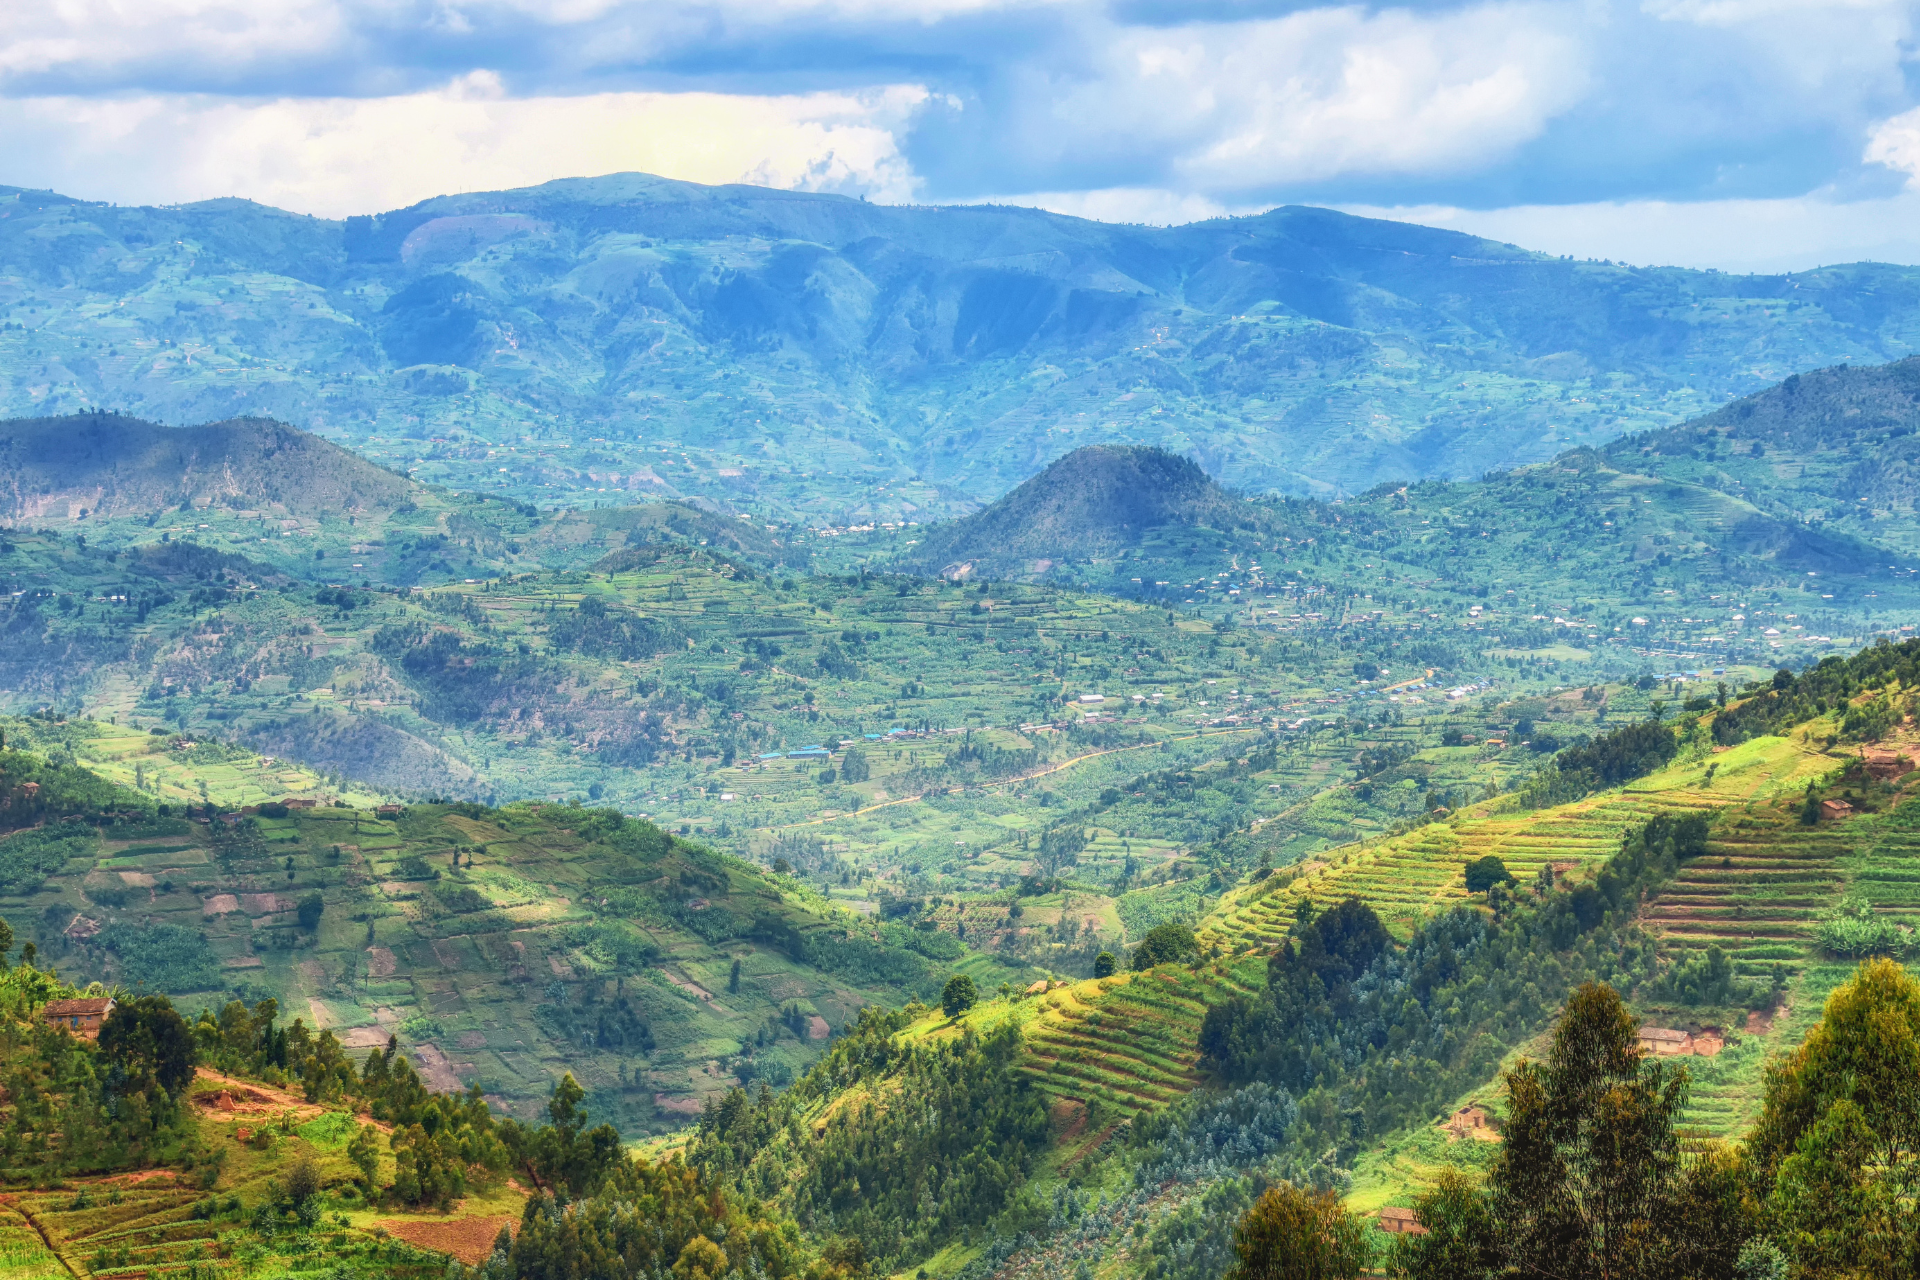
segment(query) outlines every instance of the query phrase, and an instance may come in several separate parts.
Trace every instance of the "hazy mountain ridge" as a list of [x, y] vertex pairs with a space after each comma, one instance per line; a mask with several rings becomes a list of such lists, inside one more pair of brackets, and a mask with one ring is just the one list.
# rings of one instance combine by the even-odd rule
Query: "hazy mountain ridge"
[[[350, 441], [372, 434], [596, 440], [618, 472], [640, 471], [637, 442], [670, 442], [711, 452], [674, 490], [887, 514], [902, 501], [882, 487], [921, 475], [986, 500], [1006, 492], [1066, 447], [1111, 442], [1162, 444], [1240, 488], [1356, 492], [1384, 479], [1471, 475], [1690, 416], [1789, 373], [1839, 360], [1879, 361], [1920, 348], [1920, 270], [1867, 265], [1770, 278], [1567, 262], [1454, 233], [1298, 208], [1168, 229], [1112, 226], [1021, 209], [884, 207], [839, 197], [618, 176], [450, 198], [340, 224], [227, 200], [171, 209], [116, 208], [10, 189], [0, 203], [0, 412], [28, 413], [97, 403], [176, 422], [264, 414]], [[460, 474], [470, 486], [527, 486], [480, 455]]]
[[[1077, 449], [976, 515], [934, 529], [893, 563], [915, 572], [1080, 584], [1131, 596], [1226, 603], [1207, 593], [1281, 579], [1304, 560], [1317, 573], [1431, 573], [1466, 595], [1494, 586], [1608, 600], [1632, 612], [1654, 609], [1668, 583], [1802, 589], [1816, 577], [1824, 600], [1849, 599], [1848, 608], [1884, 611], [1894, 603], [1874, 604], [1882, 587], [1908, 593], [1911, 504], [1862, 519], [1822, 519], [1806, 495], [1848, 493], [1858, 477], [1883, 474], [1894, 484], [1920, 414], [1910, 389], [1920, 380], [1920, 359], [1887, 366], [1809, 374], [1679, 428], [1469, 481], [1385, 485], [1343, 503], [1230, 495], [1191, 462], [1149, 449]], [[1749, 455], [1729, 455], [1728, 439], [1757, 441]]]
[[0, 422], [0, 519], [141, 516], [179, 505], [271, 508], [288, 515], [386, 513], [407, 501], [418, 486], [322, 438], [268, 419], [239, 419], [190, 427], [167, 427], [124, 415], [92, 414]]
[[1827, 368], [1800, 374], [1677, 428], [1617, 442], [1606, 451], [1625, 465], [1657, 467], [1662, 473], [1735, 492], [1773, 513], [1794, 521], [1828, 526], [1854, 537], [1881, 543], [1908, 556], [1920, 549], [1920, 401], [1920, 359], [1910, 358], [1880, 366]]

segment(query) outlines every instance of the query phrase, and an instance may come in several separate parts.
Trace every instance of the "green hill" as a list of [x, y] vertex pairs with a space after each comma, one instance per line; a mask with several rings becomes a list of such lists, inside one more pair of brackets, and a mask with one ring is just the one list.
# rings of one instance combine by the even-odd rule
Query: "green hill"
[[385, 515], [409, 499], [416, 485], [329, 442], [277, 422], [247, 418], [178, 429], [115, 414], [85, 414], [0, 422], [0, 519], [145, 517], [171, 507], [259, 508], [262, 517], [313, 516], [325, 513], [361, 517]]
[[81, 533], [99, 547], [126, 550], [185, 538], [202, 547], [243, 556], [305, 579], [409, 585], [517, 571], [582, 567], [632, 549], [702, 545], [770, 567], [806, 566], [806, 549], [704, 501], [660, 500], [608, 508], [591, 505], [546, 511], [498, 495], [472, 494], [424, 484], [368, 461], [316, 435], [267, 419], [238, 419], [193, 427], [169, 427], [118, 414], [82, 413], [0, 422], [0, 520], [13, 527]]
[[1616, 442], [1607, 451], [1621, 465], [1651, 469], [1676, 479], [1720, 488], [1794, 524], [1873, 542], [1909, 557], [1920, 545], [1920, 526], [1914, 513], [1920, 481], [1920, 360], [1910, 358], [1884, 365], [1828, 368], [1806, 372], [1681, 426]]
[[[1191, 532], [1205, 539], [1210, 531], [1254, 524], [1247, 505], [1221, 489], [1194, 461], [1152, 446], [1098, 446], [1074, 450], [975, 515], [924, 531], [921, 543], [900, 560], [903, 567], [954, 578], [1016, 579], [1041, 576], [1054, 566], [1114, 559], [1156, 534]], [[1226, 542], [1224, 535], [1213, 534], [1214, 542]]]
[[[0, 753], [0, 782], [12, 797], [26, 780], [39, 787], [34, 814], [9, 809], [8, 826], [36, 816], [57, 824], [0, 835], [0, 915], [38, 936], [41, 953], [73, 978], [166, 992], [184, 1009], [273, 996], [285, 1012], [363, 1052], [397, 1035], [433, 1088], [459, 1089], [476, 1082], [508, 1108], [527, 1111], [568, 1070], [598, 1097], [597, 1111], [634, 1134], [675, 1126], [710, 1094], [746, 1080], [792, 1081], [867, 1004], [934, 998], [956, 965], [990, 984], [1021, 974], [944, 936], [861, 920], [799, 885], [612, 811], [563, 806], [413, 805], [388, 815], [342, 804], [303, 808], [274, 805], [183, 822], [184, 810], [18, 750]], [[56, 858], [39, 855], [53, 831], [62, 832]]]

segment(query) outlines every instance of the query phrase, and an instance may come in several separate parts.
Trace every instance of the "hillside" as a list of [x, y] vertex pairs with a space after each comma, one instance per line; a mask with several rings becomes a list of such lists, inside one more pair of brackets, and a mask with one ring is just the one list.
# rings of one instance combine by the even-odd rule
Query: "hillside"
[[0, 521], [14, 528], [56, 529], [85, 536], [97, 547], [117, 550], [155, 546], [178, 538], [315, 580], [379, 582], [401, 585], [506, 572], [582, 567], [623, 551], [665, 545], [708, 546], [766, 566], [805, 566], [806, 550], [708, 504], [666, 499], [608, 508], [594, 502], [548, 512], [501, 496], [446, 490], [388, 470], [315, 435], [268, 419], [238, 419], [192, 427], [169, 427], [119, 414], [79, 413], [57, 417], [0, 421]]
[[387, 514], [410, 498], [417, 486], [321, 438], [273, 421], [240, 419], [176, 428], [115, 414], [87, 414], [0, 422], [0, 519], [146, 517], [171, 507], [259, 508], [256, 519], [333, 514], [362, 518]]
[[[498, 1114], [528, 1115], [563, 1069], [629, 1134], [676, 1127], [703, 1097], [714, 1103], [677, 1142], [693, 1170], [830, 1256], [851, 1236], [879, 1264], [968, 1277], [1097, 1263], [1112, 1277], [1203, 1276], [1256, 1178], [1285, 1177], [1337, 1187], [1360, 1209], [1407, 1202], [1443, 1170], [1483, 1171], [1508, 1110], [1496, 1070], [1537, 1043], [1575, 982], [1599, 977], [1627, 996], [1634, 1021], [1685, 1029], [1716, 1052], [1692, 1059], [1686, 1141], [1743, 1134], [1756, 1116], [1766, 1061], [1797, 1044], [1849, 967], [1836, 909], [1849, 894], [1893, 937], [1920, 914], [1910, 880], [1917, 733], [1900, 717], [1920, 683], [1920, 644], [1910, 641], [1688, 702], [1667, 728], [1643, 721], [1652, 689], [1617, 686], [1472, 700], [1442, 714], [1449, 735], [1434, 746], [1424, 703], [1329, 734], [1214, 732], [1216, 759], [1141, 773], [1068, 811], [1082, 846], [1010, 894], [965, 879], [957, 852], [932, 896], [856, 918], [808, 887], [829, 865], [766, 871], [608, 810], [569, 805], [413, 804], [383, 815], [346, 803], [185, 822], [142, 790], [117, 791], [77, 763], [82, 754], [154, 760], [125, 729], [42, 719], [7, 724], [7, 741], [57, 744], [0, 755], [11, 825], [42, 819], [0, 841], [7, 915], [73, 978], [139, 979], [192, 1004], [273, 994], [281, 1015], [331, 1030], [355, 1057], [394, 1035], [430, 1087], [478, 1083]], [[1210, 813], [1216, 833], [1111, 902], [1125, 932], [1089, 925], [1113, 949], [1186, 912], [1198, 938], [1108, 976], [1030, 985], [1005, 926], [1021, 904], [1057, 938], [1107, 909], [1096, 889], [1157, 811]], [[126, 1201], [130, 1235], [83, 1216], [78, 1200], [14, 1199], [56, 1249], [75, 1241], [97, 1275], [123, 1259], [299, 1240], [291, 1224], [210, 1231], [190, 1198], [159, 1184]], [[1231, 811], [1230, 798], [1298, 773], [1314, 778], [1307, 803], [1427, 789], [1391, 831], [1346, 844], [1275, 841], [1300, 806]], [[242, 1102], [295, 1113], [262, 1150], [341, 1149], [353, 1129], [289, 1093], [259, 1091]], [[1332, 1005], [1262, 1022], [1301, 954], [1323, 964], [1337, 944], [1366, 980], [1314, 988]], [[536, 1151], [507, 1127], [502, 1152], [479, 1146], [468, 1175], [484, 1185], [445, 1225], [518, 1212], [496, 1170]], [[245, 1155], [206, 1182], [271, 1199], [283, 1163]], [[1452, 1141], [1432, 1121], [1474, 1098], [1492, 1118], [1487, 1141]], [[956, 1015], [901, 1003], [932, 996], [954, 970], [970, 974], [980, 999]], [[359, 1250], [377, 1221], [336, 1186], [341, 1245]], [[1487, 854], [1501, 858], [1512, 884], [1470, 892], [1462, 872]], [[382, 1228], [432, 1248], [467, 1248], [399, 1213]], [[206, 766], [177, 734], [160, 744], [183, 771]], [[1548, 737], [1586, 728], [1598, 736], [1554, 758]], [[225, 786], [249, 786], [258, 766], [226, 757]], [[765, 852], [818, 857], [835, 851], [790, 840]], [[1823, 798], [1848, 802], [1837, 818], [1809, 821]], [[307, 1070], [308, 1103], [334, 1087]], [[1361, 911], [1385, 928], [1343, 933]], [[1573, 770], [1625, 770], [1611, 785]]]
[[[384, 816], [346, 802], [301, 808], [270, 803], [214, 818], [124, 790], [80, 801], [75, 813], [133, 812], [117, 823], [61, 825], [60, 859], [30, 861], [46, 839], [33, 828], [0, 838], [0, 915], [38, 936], [41, 954], [74, 978], [168, 993], [185, 1010], [269, 997], [315, 1032], [330, 1028], [348, 1049], [364, 1051], [397, 1036], [432, 1088], [454, 1090], [478, 1080], [500, 1108], [529, 1114], [565, 1071], [587, 1087], [596, 1112], [635, 1135], [678, 1124], [711, 1093], [750, 1079], [789, 1083], [865, 1005], [931, 998], [956, 966], [989, 985], [1021, 974], [946, 937], [862, 922], [799, 885], [610, 811], [561, 806], [413, 806]], [[15, 798], [22, 779], [39, 777], [42, 805], [83, 787], [84, 768], [57, 779], [42, 759], [17, 750], [0, 755], [0, 780]]]
[[1616, 442], [1606, 450], [1618, 465], [1650, 469], [1679, 480], [1720, 488], [1787, 520], [1880, 544], [1906, 557], [1920, 547], [1920, 527], [1915, 513], [1920, 481], [1920, 361], [1912, 358], [1882, 365], [1811, 370], [1678, 427]]
[[1171, 228], [1113, 226], [1021, 209], [885, 207], [835, 195], [687, 184], [628, 174], [457, 196], [335, 223], [232, 200], [158, 209], [87, 203], [44, 192], [0, 188], [0, 413], [38, 415], [97, 404], [170, 422], [262, 415], [321, 432], [426, 479], [552, 505], [610, 492], [737, 499], [758, 512], [839, 525], [953, 514], [1003, 493], [1077, 445], [1131, 441], [1187, 452], [1236, 489], [1355, 493], [1386, 480], [1475, 475], [1686, 419], [1797, 371], [1907, 356], [1920, 336], [1915, 270], [1862, 264], [1774, 278], [1566, 261], [1464, 235], [1298, 207]]
[[1220, 530], [1251, 523], [1244, 503], [1223, 491], [1194, 461], [1151, 446], [1100, 446], [1075, 449], [977, 514], [923, 531], [921, 543], [900, 559], [902, 568], [959, 579], [1014, 579], [1044, 575], [1055, 565], [1114, 558], [1135, 548], [1152, 535], [1188, 532], [1225, 543]]
[[[1690, 479], [1657, 453], [1579, 450], [1544, 463], [1475, 480], [1385, 486], [1341, 503], [1226, 496], [1196, 471], [1157, 489], [1149, 476], [1125, 475], [1135, 489], [1119, 501], [1101, 483], [1123, 474], [1096, 451], [1079, 451], [976, 515], [929, 531], [901, 531], [820, 554], [827, 565], [858, 555], [916, 572], [1077, 586], [1179, 608], [1223, 625], [1295, 629], [1319, 619], [1334, 625], [1356, 657], [1384, 664], [1423, 627], [1448, 656], [1426, 660], [1458, 667], [1469, 650], [1485, 659], [1571, 661], [1616, 675], [1638, 657], [1666, 656], [1680, 665], [1816, 656], [1900, 625], [1920, 599], [1898, 549], [1867, 541], [1858, 525], [1813, 523], [1772, 509], [1723, 476]], [[1806, 469], [1837, 467], [1853, 456], [1845, 440], [1807, 458]], [[1132, 520], [1095, 515], [1157, 505]]]

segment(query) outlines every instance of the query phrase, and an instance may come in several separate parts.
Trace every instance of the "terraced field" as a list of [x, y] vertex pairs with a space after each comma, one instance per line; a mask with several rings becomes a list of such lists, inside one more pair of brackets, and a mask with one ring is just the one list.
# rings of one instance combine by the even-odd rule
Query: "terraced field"
[[12, 1197], [0, 1197], [0, 1278], [7, 1280], [36, 1280], [40, 1277], [64, 1275], [61, 1263], [26, 1217], [9, 1202]]
[[0, 1218], [0, 1229], [12, 1228], [0, 1237], [0, 1275], [38, 1277], [67, 1275], [165, 1274], [182, 1271], [194, 1263], [223, 1256], [215, 1223], [195, 1216], [194, 1207], [204, 1193], [168, 1173], [142, 1181], [127, 1177], [70, 1180], [59, 1190], [15, 1192], [4, 1197], [6, 1216]]
[[1197, 971], [1176, 965], [1069, 986], [1040, 997], [1037, 1011], [1026, 1027], [1027, 1052], [1020, 1066], [1050, 1098], [1102, 1099], [1109, 1108], [1127, 1117], [1172, 1103], [1201, 1082], [1196, 1068], [1198, 1028], [1209, 1006], [1235, 994], [1251, 994], [1264, 984], [1261, 962], [1219, 960]]
[[[1798, 741], [1764, 737], [1713, 757], [1670, 768], [1622, 789], [1563, 806], [1530, 812], [1500, 812], [1501, 800], [1474, 805], [1452, 818], [1397, 836], [1331, 850], [1279, 879], [1241, 889], [1225, 897], [1200, 930], [1203, 943], [1233, 950], [1272, 948], [1286, 936], [1303, 901], [1323, 907], [1352, 894], [1364, 898], [1403, 938], [1432, 912], [1466, 900], [1463, 872], [1466, 863], [1490, 854], [1499, 856], [1516, 878], [1526, 883], [1548, 865], [1565, 872], [1612, 853], [1628, 829], [1659, 812], [1716, 811], [1777, 793], [1806, 777], [1825, 772], [1835, 762]], [[1710, 786], [1705, 775], [1709, 763], [1715, 770]]]
[[1751, 805], [1724, 815], [1715, 828], [1708, 855], [1681, 869], [1668, 889], [1648, 905], [1641, 919], [1671, 953], [1682, 954], [1719, 945], [1745, 974], [1763, 974], [1773, 962], [1802, 962], [1809, 956], [1816, 914], [1844, 889], [1847, 877], [1840, 864], [1860, 837], [1854, 823], [1806, 827], [1784, 806]]

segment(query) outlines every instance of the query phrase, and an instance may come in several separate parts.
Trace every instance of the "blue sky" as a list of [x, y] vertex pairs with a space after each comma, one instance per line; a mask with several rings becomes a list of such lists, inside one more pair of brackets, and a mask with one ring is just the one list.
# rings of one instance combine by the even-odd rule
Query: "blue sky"
[[1797, 267], [1862, 258], [1920, 261], [1920, 1], [1672, 0], [1338, 6], [1268, 0], [717, 0], [493, 0], [485, 3], [327, 0], [14, 0], [0, 15], [0, 181], [131, 203], [237, 195], [328, 217], [399, 206], [432, 195], [634, 168], [702, 182], [749, 181], [927, 203], [999, 200], [1112, 219], [1169, 223], [1293, 202], [1325, 204], [1473, 230], [1557, 253], [1737, 269]]

